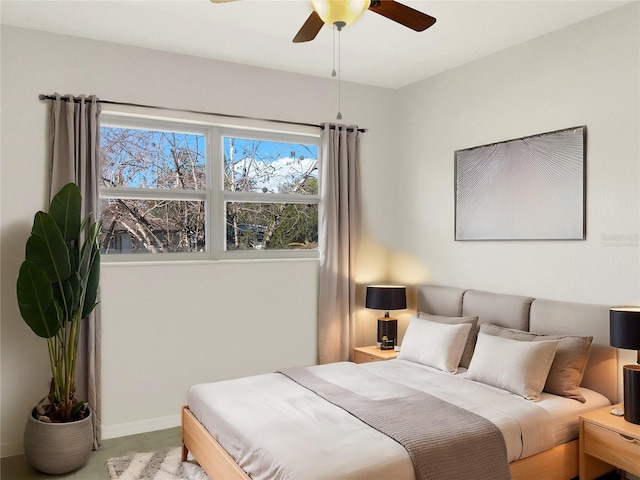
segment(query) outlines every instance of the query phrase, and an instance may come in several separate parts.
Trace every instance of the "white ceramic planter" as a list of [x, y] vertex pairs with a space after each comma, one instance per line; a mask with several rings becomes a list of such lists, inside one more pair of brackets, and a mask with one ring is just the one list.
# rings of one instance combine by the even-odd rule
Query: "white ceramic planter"
[[65, 423], [47, 423], [36, 420], [32, 415], [28, 415], [24, 436], [24, 445], [25, 453], [29, 462], [35, 469], [48, 474], [61, 474], [70, 472], [82, 466], [88, 458], [92, 450], [93, 440], [92, 413], [80, 421]]

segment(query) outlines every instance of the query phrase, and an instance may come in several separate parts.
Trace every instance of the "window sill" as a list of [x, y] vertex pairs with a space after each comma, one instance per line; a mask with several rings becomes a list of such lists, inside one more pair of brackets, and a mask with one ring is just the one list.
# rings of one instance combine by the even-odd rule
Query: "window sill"
[[106, 259], [107, 256], [101, 256], [101, 267], [105, 267], [152, 266], [185, 265], [203, 265], [253, 263], [299, 263], [312, 262], [319, 263], [319, 257], [296, 257], [246, 258], [230, 257], [217, 259], [213, 259], [209, 257], [203, 257], [195, 259], [171, 259], [153, 260], [131, 259], [112, 258]]

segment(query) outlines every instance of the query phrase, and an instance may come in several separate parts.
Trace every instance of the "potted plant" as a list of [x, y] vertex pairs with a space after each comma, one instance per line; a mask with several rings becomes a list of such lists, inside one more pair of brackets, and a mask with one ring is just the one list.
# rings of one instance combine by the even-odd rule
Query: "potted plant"
[[56, 194], [47, 213], [40, 211], [35, 214], [31, 235], [27, 240], [25, 259], [21, 266], [17, 282], [17, 295], [21, 316], [37, 336], [46, 338], [52, 378], [48, 395], [33, 410], [27, 421], [25, 432], [25, 453], [33, 467], [46, 473], [58, 474], [75, 470], [85, 462], [93, 447], [93, 431], [90, 412], [86, 403], [75, 398], [75, 376], [78, 344], [82, 322], [95, 308], [100, 271], [100, 257], [97, 239], [100, 225], [89, 217], [81, 218], [81, 194], [76, 184], [68, 183]]

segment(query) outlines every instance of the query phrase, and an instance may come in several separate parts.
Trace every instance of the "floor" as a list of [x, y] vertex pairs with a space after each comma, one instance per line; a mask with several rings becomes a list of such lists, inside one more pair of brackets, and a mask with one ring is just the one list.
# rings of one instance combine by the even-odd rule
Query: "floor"
[[86, 464], [81, 468], [69, 474], [52, 476], [37, 472], [29, 465], [24, 455], [2, 458], [0, 462], [0, 479], [6, 480], [110, 480], [105, 463], [109, 458], [133, 454], [139, 452], [148, 452], [181, 445], [180, 427], [103, 441], [101, 447], [96, 451], [92, 452]]
[[[105, 463], [109, 458], [127, 455], [140, 452], [148, 452], [181, 445], [180, 427], [103, 441], [101, 447], [96, 451], [92, 452], [86, 464], [81, 468], [69, 474], [56, 476], [48, 475], [37, 472], [29, 465], [24, 455], [9, 457], [0, 459], [0, 479], [5, 480], [110, 480]], [[611, 474], [602, 477], [598, 480], [618, 480], [622, 477], [613, 471]]]

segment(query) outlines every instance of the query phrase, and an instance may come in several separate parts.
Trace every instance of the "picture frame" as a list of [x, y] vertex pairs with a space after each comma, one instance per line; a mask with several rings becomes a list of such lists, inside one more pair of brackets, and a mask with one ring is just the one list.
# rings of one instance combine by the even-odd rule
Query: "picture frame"
[[583, 125], [455, 151], [455, 241], [488, 240], [584, 240], [586, 235], [586, 127]]

